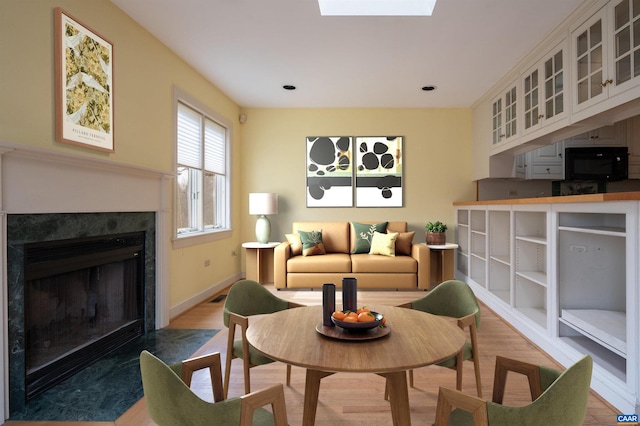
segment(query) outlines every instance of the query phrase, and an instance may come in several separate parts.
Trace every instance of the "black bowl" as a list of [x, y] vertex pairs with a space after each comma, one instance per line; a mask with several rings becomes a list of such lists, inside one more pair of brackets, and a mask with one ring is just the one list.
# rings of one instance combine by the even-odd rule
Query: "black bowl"
[[346, 330], [351, 331], [364, 331], [372, 329], [380, 325], [383, 315], [379, 313], [371, 311], [371, 315], [372, 313], [376, 319], [374, 321], [364, 322], [348, 322], [335, 319], [332, 315], [331, 319], [334, 324]]

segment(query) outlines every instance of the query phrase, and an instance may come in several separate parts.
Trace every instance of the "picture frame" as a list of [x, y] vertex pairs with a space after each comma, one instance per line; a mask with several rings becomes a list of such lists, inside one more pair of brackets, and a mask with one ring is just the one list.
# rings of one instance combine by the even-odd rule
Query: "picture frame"
[[355, 159], [355, 189], [356, 207], [403, 207], [403, 136], [368, 137], [356, 137], [354, 145]]
[[306, 207], [353, 207], [353, 136], [308, 136], [305, 143], [306, 161], [306, 171], [305, 175], [306, 185]]
[[107, 39], [100, 35], [60, 8], [54, 8], [55, 68], [55, 87], [56, 141], [86, 147], [105, 152], [114, 152], [114, 129], [113, 44]]

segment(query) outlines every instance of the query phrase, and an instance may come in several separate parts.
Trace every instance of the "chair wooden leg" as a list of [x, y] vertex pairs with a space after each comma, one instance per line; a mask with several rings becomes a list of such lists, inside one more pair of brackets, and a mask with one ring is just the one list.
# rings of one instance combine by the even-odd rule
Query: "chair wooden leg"
[[291, 366], [292, 365], [288, 364], [286, 366], [286, 385], [289, 386], [290, 386], [291, 380]]
[[[250, 387], [250, 368], [251, 366], [248, 359], [248, 355], [244, 356], [243, 360], [244, 376], [245, 394], [249, 394], [251, 392]], [[248, 354], [248, 350], [246, 353]]]
[[482, 390], [480, 372], [480, 368], [479, 361], [478, 357], [474, 356], [473, 361], [476, 381], [477, 393], [479, 398], [483, 398], [482, 394]]
[[413, 388], [414, 386], [414, 377], [413, 370], [409, 370], [408, 375], [409, 373], [409, 386]]
[[456, 388], [458, 391], [462, 391], [462, 384], [463, 368], [464, 360], [462, 351], [460, 352], [459, 352], [457, 356], [455, 370], [456, 368]]

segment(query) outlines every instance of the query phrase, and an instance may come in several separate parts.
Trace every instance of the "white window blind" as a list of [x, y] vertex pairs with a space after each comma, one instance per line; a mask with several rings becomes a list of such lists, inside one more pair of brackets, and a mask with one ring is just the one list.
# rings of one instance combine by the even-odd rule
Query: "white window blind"
[[225, 174], [226, 156], [225, 149], [226, 129], [211, 120], [206, 119], [205, 122], [205, 136], [204, 140], [205, 150], [205, 170], [218, 174]]
[[178, 164], [195, 168], [202, 168], [202, 147], [201, 149], [202, 116], [193, 110], [179, 103], [178, 108], [178, 132], [177, 130], [178, 146], [177, 154], [178, 160]]

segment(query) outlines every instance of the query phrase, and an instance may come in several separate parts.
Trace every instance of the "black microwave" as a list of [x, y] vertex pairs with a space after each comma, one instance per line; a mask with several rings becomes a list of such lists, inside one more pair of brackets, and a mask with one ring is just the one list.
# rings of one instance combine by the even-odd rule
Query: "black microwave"
[[570, 181], [584, 180], [603, 181], [614, 181], [623, 180], [628, 178], [628, 147], [572, 147], [565, 149], [565, 180]]

